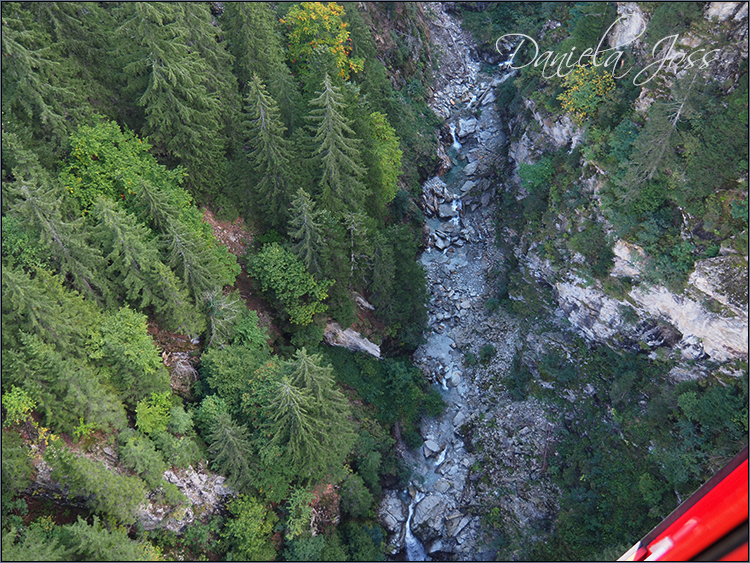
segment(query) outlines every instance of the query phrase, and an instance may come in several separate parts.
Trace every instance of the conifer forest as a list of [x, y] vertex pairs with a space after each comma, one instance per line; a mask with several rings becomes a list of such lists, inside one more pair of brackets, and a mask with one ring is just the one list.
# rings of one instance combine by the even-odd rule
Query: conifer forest
[[743, 2], [2, 2], [2, 557], [5, 561], [185, 561], [614, 560], [635, 543], [748, 444], [748, 11]]

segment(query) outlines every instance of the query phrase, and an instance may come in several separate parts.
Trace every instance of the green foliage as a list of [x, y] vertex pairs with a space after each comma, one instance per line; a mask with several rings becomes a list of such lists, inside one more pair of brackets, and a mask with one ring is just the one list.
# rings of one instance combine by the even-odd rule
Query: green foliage
[[583, 227], [580, 231], [574, 234], [568, 241], [568, 246], [571, 251], [578, 252], [586, 258], [586, 264], [589, 264], [593, 273], [598, 277], [603, 277], [607, 276], [612, 266], [614, 255], [611, 246], [607, 243], [606, 236], [600, 224], [596, 222], [592, 222]]
[[19, 433], [4, 430], [2, 434], [2, 479], [1, 483], [2, 489], [2, 525], [5, 530], [8, 512], [17, 507], [12, 501], [15, 495], [23, 491], [31, 484], [33, 468], [30, 457], [31, 451], [23, 442]]
[[284, 552], [284, 559], [287, 561], [336, 561], [336, 559], [323, 558], [322, 554], [326, 544], [326, 536], [320, 534], [315, 536], [309, 535], [305, 535], [298, 537], [291, 541], [287, 540], [287, 548]]
[[134, 524], [137, 518], [136, 512], [139, 505], [145, 501], [146, 490], [142, 481], [137, 477], [122, 476], [112, 472], [103, 463], [81, 456], [77, 456], [62, 446], [49, 444], [44, 459], [53, 467], [52, 478], [69, 487], [70, 495], [89, 497], [88, 504], [93, 511], [106, 517], [111, 517], [123, 524]]
[[341, 485], [341, 508], [343, 512], [353, 518], [362, 518], [368, 516], [374, 500], [373, 496], [367, 488], [363, 479], [356, 473], [350, 473]]
[[277, 244], [269, 244], [264, 246], [260, 253], [250, 258], [248, 265], [248, 273], [258, 281], [262, 290], [272, 296], [284, 310], [292, 324], [304, 326], [311, 323], [315, 314], [325, 312], [327, 307], [321, 302], [327, 298], [327, 289], [332, 282], [325, 280], [318, 282], [305, 269], [304, 265], [288, 250]]
[[554, 174], [554, 170], [550, 157], [544, 157], [534, 164], [529, 164], [521, 163], [519, 166], [519, 174], [525, 187], [532, 193], [542, 193], [551, 180]]
[[342, 533], [345, 544], [349, 553], [349, 560], [354, 561], [380, 561], [384, 559], [382, 548], [385, 535], [382, 529], [378, 524], [369, 525], [360, 523], [350, 519], [341, 526]]
[[207, 439], [213, 467], [229, 478], [229, 485], [241, 489], [250, 485], [252, 475], [250, 461], [254, 457], [254, 453], [247, 428], [236, 423], [227, 412], [219, 412], [211, 423]]
[[327, 212], [323, 210], [316, 210], [314, 201], [301, 187], [297, 192], [290, 209], [289, 235], [291, 239], [295, 241], [291, 249], [297, 257], [304, 265], [308, 272], [314, 275], [318, 275], [322, 272], [322, 268], [320, 256], [323, 244], [323, 237], [321, 217], [325, 217]]
[[154, 434], [166, 430], [170, 420], [170, 413], [172, 405], [171, 395], [171, 391], [166, 391], [160, 393], [152, 392], [149, 398], [139, 401], [136, 408], [136, 425], [138, 429], [146, 434]]
[[71, 547], [71, 551], [82, 561], [120, 561], [124, 560], [137, 561], [148, 561], [154, 555], [152, 547], [144, 542], [135, 542], [129, 538], [126, 530], [122, 527], [110, 528], [103, 526], [98, 517], [94, 516], [91, 526], [79, 516], [76, 522], [61, 528], [64, 544]]
[[361, 141], [355, 138], [351, 125], [352, 121], [344, 116], [345, 102], [341, 87], [335, 86], [326, 73], [323, 82], [323, 90], [315, 93], [319, 95], [308, 102], [312, 108], [307, 118], [315, 128], [315, 136], [313, 142], [316, 148], [315, 155], [320, 157], [322, 164], [322, 177], [320, 182], [321, 202], [325, 208], [337, 217], [346, 212], [357, 213], [363, 208], [365, 197], [364, 187], [361, 180], [366, 171], [361, 162], [359, 146]]
[[206, 436], [210, 430], [211, 426], [216, 418], [220, 414], [229, 412], [228, 406], [226, 400], [216, 395], [207, 395], [201, 402], [199, 408], [195, 412], [194, 419], [197, 427], [202, 436]]
[[227, 561], [273, 561], [277, 555], [272, 540], [272, 534], [274, 526], [278, 519], [274, 513], [259, 503], [253, 496], [243, 495], [228, 503], [228, 508], [231, 515], [226, 524], [221, 534], [222, 538], [227, 544], [228, 550]]
[[2, 541], [2, 553], [4, 561], [68, 561], [73, 552], [60, 543], [59, 539], [55, 537], [50, 538], [50, 534], [39, 525], [31, 525], [23, 532], [13, 527], [8, 530], [3, 530]]
[[268, 347], [264, 339], [256, 337], [254, 341], [247, 340], [241, 344], [233, 344], [222, 349], [210, 349], [203, 355], [202, 360], [201, 370], [209, 387], [230, 404], [236, 404], [239, 399], [239, 393], [249, 379], [251, 374], [263, 364], [269, 357]]
[[2, 394], [2, 405], [5, 410], [5, 420], [2, 426], [6, 427], [21, 423], [28, 419], [32, 410], [36, 407], [36, 401], [24, 390], [12, 385], [11, 390]]
[[192, 432], [193, 428], [193, 420], [191, 414], [185, 411], [181, 405], [174, 405], [170, 411], [170, 419], [168, 429], [171, 434], [188, 434]]
[[168, 465], [178, 467], [185, 469], [191, 465], [195, 465], [206, 456], [194, 436], [185, 436], [178, 438], [167, 432], [163, 431], [152, 434], [152, 438], [156, 446], [161, 452]]
[[288, 517], [286, 525], [285, 538], [291, 540], [299, 537], [309, 531], [313, 513], [313, 509], [311, 503], [315, 497], [314, 493], [310, 490], [300, 487], [296, 487], [292, 490], [287, 503]]
[[403, 154], [399, 146], [399, 140], [385, 115], [379, 112], [374, 112], [369, 115], [369, 128], [374, 142], [366, 148], [364, 157], [368, 165], [367, 182], [373, 195], [368, 200], [370, 212], [374, 217], [382, 217], [388, 204], [392, 201], [398, 190], [398, 185], [397, 181], [401, 171], [401, 162]]
[[354, 440], [353, 427], [349, 418], [350, 414], [349, 404], [344, 396], [335, 386], [332, 366], [323, 366], [321, 355], [308, 355], [305, 349], [300, 349], [293, 358], [279, 366], [279, 373], [274, 384], [275, 390], [273, 398], [265, 408], [266, 428], [261, 429], [268, 434], [269, 440], [260, 448], [267, 457], [275, 452], [280, 454], [279, 462], [287, 466], [304, 483], [316, 483], [341, 473], [343, 462], [353, 446]]
[[207, 5], [193, 4], [141, 4], [120, 5], [115, 12], [120, 24], [115, 35], [124, 90], [129, 96], [128, 101], [143, 123], [142, 133], [148, 136], [156, 152], [175, 164], [182, 164], [188, 172], [187, 182], [195, 193], [218, 194], [223, 186], [223, 169], [221, 161], [228, 142], [224, 128], [239, 104], [236, 81], [230, 71], [231, 57], [220, 40], [216, 29], [211, 24], [211, 14]]
[[133, 406], [145, 397], [154, 393], [170, 394], [169, 376], [151, 336], [147, 331], [147, 319], [145, 315], [138, 313], [127, 307], [122, 307], [118, 311], [108, 315], [101, 326], [101, 336], [93, 343], [96, 351], [91, 356], [107, 363], [110, 370], [110, 380], [118, 390], [120, 395], [129, 406]]
[[248, 92], [245, 98], [245, 112], [248, 119], [242, 123], [244, 134], [251, 149], [247, 155], [254, 169], [258, 181], [250, 188], [259, 206], [260, 216], [264, 225], [268, 227], [283, 230], [286, 226], [291, 193], [290, 163], [293, 159], [290, 142], [284, 137], [286, 128], [282, 125], [277, 104], [268, 94], [264, 85], [256, 74], [248, 84]]
[[422, 414], [433, 416], [439, 415], [445, 406], [437, 392], [429, 386], [418, 369], [403, 360], [391, 359], [378, 360], [363, 354], [357, 354], [341, 348], [328, 348], [324, 353], [334, 366], [336, 375], [340, 382], [355, 388], [362, 399], [375, 407], [375, 416], [380, 423], [390, 426], [399, 420], [404, 430], [417, 424]]
[[118, 434], [118, 455], [122, 464], [126, 467], [135, 471], [146, 483], [152, 489], [158, 488], [163, 474], [167, 468], [162, 455], [156, 451], [154, 444], [149, 438], [131, 429], [126, 429]]

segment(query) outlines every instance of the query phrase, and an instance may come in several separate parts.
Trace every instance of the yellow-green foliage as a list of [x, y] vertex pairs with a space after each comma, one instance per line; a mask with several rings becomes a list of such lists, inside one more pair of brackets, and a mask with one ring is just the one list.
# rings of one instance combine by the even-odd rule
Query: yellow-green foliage
[[575, 121], [580, 124], [594, 113], [600, 103], [608, 97], [615, 87], [614, 80], [611, 75], [605, 71], [600, 71], [592, 66], [579, 66], [565, 77], [565, 91], [557, 97], [562, 103], [562, 107], [566, 112], [570, 113]]
[[2, 405], [6, 410], [6, 418], [4, 426], [10, 426], [22, 422], [27, 419], [31, 412], [36, 406], [36, 401], [25, 391], [15, 386], [10, 391], [2, 395]]
[[289, 42], [288, 57], [294, 63], [300, 63], [304, 69], [305, 64], [317, 51], [323, 51], [332, 57], [343, 79], [348, 79], [351, 71], [357, 72], [363, 69], [364, 60], [359, 58], [350, 59], [351, 43], [347, 29], [347, 24], [343, 22], [342, 17], [345, 13], [343, 7], [334, 2], [326, 4], [319, 2], [302, 2], [291, 9], [286, 18], [280, 21], [289, 25]]
[[165, 431], [170, 420], [171, 400], [171, 392], [167, 391], [162, 393], [152, 393], [150, 399], [145, 399], [139, 402], [136, 409], [136, 425], [138, 429], [147, 434], [157, 433]]

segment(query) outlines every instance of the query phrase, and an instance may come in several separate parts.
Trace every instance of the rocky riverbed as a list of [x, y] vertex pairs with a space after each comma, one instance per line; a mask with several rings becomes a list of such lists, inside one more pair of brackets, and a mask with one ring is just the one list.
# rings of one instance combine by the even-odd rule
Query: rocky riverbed
[[[523, 279], [545, 285], [552, 295], [549, 323], [528, 322], [521, 328], [519, 318], [489, 314], [485, 305], [495, 291], [488, 277], [506, 258], [494, 243], [496, 235], [492, 205], [502, 189], [522, 199], [526, 195], [516, 174], [520, 163], [533, 164], [544, 151], [579, 145], [584, 133], [566, 116], [546, 117], [527, 99], [528, 123], [516, 116], [510, 124], [502, 123], [496, 109], [494, 87], [513, 76], [499, 67], [491, 74], [484, 73], [475, 44], [441, 3], [427, 3], [431, 40], [439, 48], [441, 65], [430, 105], [444, 120], [439, 136], [440, 174], [424, 183], [421, 203], [426, 216], [428, 244], [420, 259], [426, 270], [430, 292], [428, 341], [415, 352], [414, 361], [441, 391], [448, 406], [442, 417], [422, 421], [423, 446], [404, 455], [415, 471], [409, 489], [386, 491], [378, 513], [387, 531], [391, 552], [399, 557], [441, 560], [494, 560], [499, 546], [493, 542], [506, 528], [521, 531], [525, 541], [534, 542], [555, 516], [560, 493], [545, 472], [549, 458], [555, 455], [550, 407], [533, 398], [513, 402], [504, 384], [515, 358], [528, 354], [539, 358], [552, 349], [570, 358], [575, 333], [590, 343], [662, 353], [677, 362], [669, 377], [675, 381], [707, 376], [696, 361], [722, 361], [747, 357], [747, 262], [723, 249], [720, 256], [697, 263], [684, 294], [676, 296], [663, 287], [636, 286], [625, 296], [617, 299], [605, 293], [601, 283], [580, 278], [573, 263], [564, 271], [554, 268], [534, 244], [513, 250]], [[640, 279], [639, 247], [615, 240], [613, 277]], [[560, 398], [572, 402], [596, 392], [590, 384], [574, 391], [560, 388]], [[616, 41], [634, 30], [616, 28], [612, 40]], [[486, 520], [490, 507], [497, 507], [497, 518]], [[499, 237], [509, 243], [511, 236], [503, 226]], [[596, 192], [596, 175], [584, 180]], [[623, 3], [621, 10], [636, 9], [634, 3]], [[510, 299], [524, 303], [524, 296], [510, 294]], [[537, 378], [537, 385], [550, 389], [551, 384]], [[499, 170], [507, 170], [508, 178], [498, 177]]]
[[[495, 241], [491, 203], [496, 194], [493, 180], [498, 158], [507, 139], [495, 107], [493, 89], [510, 75], [482, 73], [471, 41], [439, 3], [430, 3], [432, 41], [440, 45], [443, 65], [431, 105], [434, 111], [446, 119], [441, 134], [442, 176], [429, 179], [423, 186], [422, 202], [429, 230], [429, 245], [421, 257], [430, 289], [428, 341], [417, 350], [413, 360], [440, 389], [448, 406], [441, 418], [424, 420], [421, 429], [425, 445], [405, 456], [415, 469], [412, 484], [407, 491], [386, 491], [379, 513], [389, 533], [390, 549], [410, 557], [421, 552], [408, 547], [411, 533], [423, 543], [425, 556], [436, 559], [493, 560], [495, 552], [481, 531], [476, 473], [476, 458], [469, 434], [477, 432], [480, 420], [498, 419], [496, 439], [511, 448], [510, 459], [513, 468], [505, 480], [518, 491], [518, 481], [533, 494], [519, 493], [514, 502], [519, 521], [538, 517], [550, 499], [540, 499], [542, 491], [529, 486], [537, 453], [549, 429], [541, 407], [534, 402], [514, 403], [500, 400], [490, 380], [507, 370], [519, 345], [520, 334], [512, 321], [489, 315], [484, 303], [492, 296], [485, 277], [503, 259]], [[493, 354], [480, 368], [464, 365], [469, 353], [480, 358], [482, 346], [492, 346]]]

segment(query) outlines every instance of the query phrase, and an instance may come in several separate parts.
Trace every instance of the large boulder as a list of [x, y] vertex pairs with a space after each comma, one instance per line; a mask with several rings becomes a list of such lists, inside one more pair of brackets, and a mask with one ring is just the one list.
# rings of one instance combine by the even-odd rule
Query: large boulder
[[444, 530], [444, 515], [446, 511], [446, 501], [442, 495], [435, 494], [431, 494], [422, 499], [415, 507], [411, 524], [412, 531], [416, 535], [423, 541], [427, 541], [442, 537]]
[[367, 353], [379, 359], [380, 359], [380, 347], [367, 339], [362, 337], [360, 333], [350, 328], [343, 330], [339, 324], [335, 322], [328, 322], [324, 334], [324, 341], [331, 346], [338, 346], [346, 348], [353, 351], [359, 351]]
[[467, 119], [459, 119], [459, 127], [458, 134], [461, 139], [476, 131], [477, 124], [477, 120], [474, 118]]

